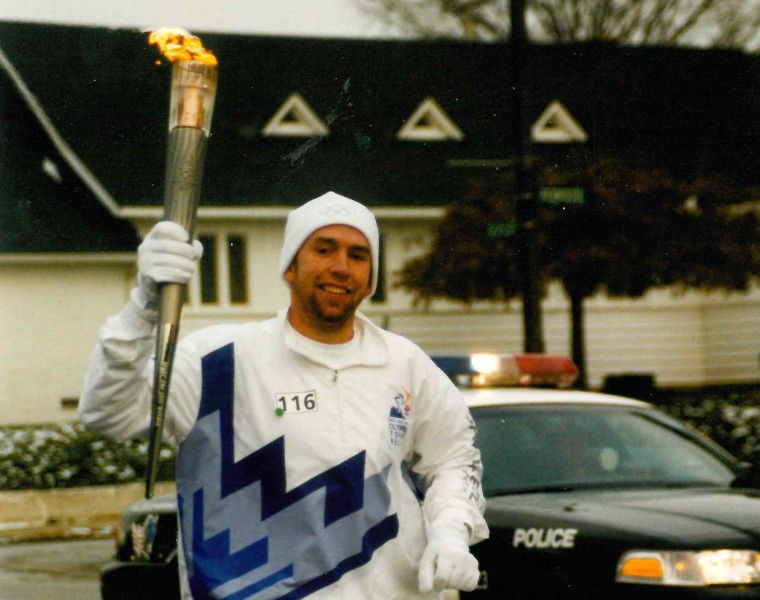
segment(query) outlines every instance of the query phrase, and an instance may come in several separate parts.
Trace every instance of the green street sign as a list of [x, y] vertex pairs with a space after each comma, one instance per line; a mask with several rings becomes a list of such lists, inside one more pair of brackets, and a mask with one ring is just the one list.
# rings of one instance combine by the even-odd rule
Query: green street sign
[[539, 199], [542, 203], [549, 204], [585, 204], [585, 193], [583, 188], [577, 187], [547, 187], [539, 189]]
[[513, 236], [517, 230], [517, 223], [512, 220], [507, 220], [509, 221], [494, 222], [487, 225], [486, 233], [488, 238], [507, 238]]

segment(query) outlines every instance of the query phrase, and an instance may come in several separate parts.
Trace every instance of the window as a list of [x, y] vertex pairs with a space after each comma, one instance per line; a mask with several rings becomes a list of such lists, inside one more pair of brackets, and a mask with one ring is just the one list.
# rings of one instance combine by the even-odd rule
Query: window
[[60, 399], [61, 408], [65, 410], [76, 410], [79, 404], [79, 397], [65, 397]]
[[273, 137], [320, 137], [329, 135], [329, 129], [308, 103], [298, 92], [294, 92], [284, 103], [265, 125], [262, 131], [264, 136]]
[[588, 140], [588, 136], [584, 129], [573, 117], [564, 105], [557, 100], [550, 103], [531, 128], [531, 139], [537, 143], [582, 143]]
[[429, 97], [422, 102], [397, 133], [397, 138], [406, 141], [445, 141], [449, 140], [460, 141], [464, 136], [463, 132], [451, 119], [440, 105], [433, 98]]
[[248, 302], [248, 295], [246, 249], [246, 241], [244, 237], [240, 235], [228, 235], [229, 270], [230, 292], [230, 302], [234, 304], [244, 304]]
[[199, 241], [203, 244], [204, 252], [200, 262], [199, 274], [200, 280], [200, 299], [202, 304], [214, 304], [218, 302], [218, 281], [217, 266], [216, 237], [208, 235], [199, 236]]
[[191, 284], [189, 292], [190, 303], [196, 306], [211, 306], [222, 307], [245, 306], [250, 301], [248, 263], [248, 244], [246, 235], [236, 233], [219, 232], [199, 234], [198, 238], [204, 248], [197, 275]]

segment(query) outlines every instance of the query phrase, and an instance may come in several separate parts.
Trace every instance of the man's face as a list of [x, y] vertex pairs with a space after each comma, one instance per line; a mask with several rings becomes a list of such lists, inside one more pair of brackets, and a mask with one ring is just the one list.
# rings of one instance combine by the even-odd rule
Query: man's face
[[370, 294], [371, 254], [369, 244], [365, 236], [355, 228], [345, 225], [331, 225], [315, 230], [298, 251], [295, 259], [283, 276], [291, 287], [291, 318], [297, 323], [304, 325], [315, 332], [338, 332], [345, 327], [351, 327], [354, 314], [361, 301]]

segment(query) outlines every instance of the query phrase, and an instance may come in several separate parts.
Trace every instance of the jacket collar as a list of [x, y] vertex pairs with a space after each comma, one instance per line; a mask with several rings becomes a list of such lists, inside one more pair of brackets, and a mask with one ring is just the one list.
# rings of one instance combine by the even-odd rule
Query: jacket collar
[[290, 324], [287, 318], [288, 310], [283, 308], [278, 314], [286, 348], [316, 363], [334, 370], [339, 370], [359, 366], [382, 366], [388, 362], [388, 346], [381, 329], [362, 313], [357, 311], [354, 321], [354, 337], [351, 341], [344, 344], [326, 344], [310, 339], [296, 331]]

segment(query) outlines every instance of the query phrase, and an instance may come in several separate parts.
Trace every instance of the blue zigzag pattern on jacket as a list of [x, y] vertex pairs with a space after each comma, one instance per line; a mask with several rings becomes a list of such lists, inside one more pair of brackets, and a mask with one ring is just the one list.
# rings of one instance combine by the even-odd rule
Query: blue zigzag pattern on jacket
[[[182, 479], [181, 492], [192, 496], [190, 522], [186, 521], [185, 499], [180, 495], [180, 516], [184, 529], [191, 528], [189, 567], [191, 590], [195, 599], [216, 597], [237, 600], [252, 598], [301, 598], [338, 580], [347, 572], [367, 563], [378, 548], [398, 534], [398, 520], [395, 514], [388, 516], [389, 494], [385, 480], [388, 470], [364, 480], [365, 453], [361, 452], [288, 491], [286, 487], [285, 438], [280, 437], [238, 461], [234, 460], [233, 404], [234, 390], [234, 346], [229, 344], [202, 358], [202, 395], [197, 424], [188, 438], [189, 469], [178, 469], [178, 487]], [[247, 543], [231, 552], [231, 537], [235, 528], [244, 532]], [[213, 493], [208, 484], [209, 478], [220, 478], [220, 487]], [[214, 455], [220, 458], [218, 469], [206, 464]], [[370, 490], [370, 503], [365, 502], [365, 489]], [[190, 479], [191, 489], [187, 489], [184, 478]], [[260, 522], [255, 516], [260, 507]]]

